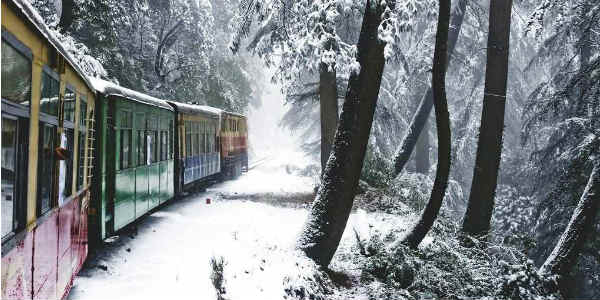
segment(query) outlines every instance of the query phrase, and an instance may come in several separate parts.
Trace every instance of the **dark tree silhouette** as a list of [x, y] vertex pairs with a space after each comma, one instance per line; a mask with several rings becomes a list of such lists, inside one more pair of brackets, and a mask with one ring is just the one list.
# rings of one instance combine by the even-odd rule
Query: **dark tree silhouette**
[[[410, 124], [406, 134], [401, 143], [398, 151], [394, 159], [394, 177], [399, 175], [401, 173], [409, 159], [426, 124], [433, 106], [433, 92], [431, 87], [429, 87], [421, 99], [419, 106]], [[459, 36], [465, 13], [467, 0], [459, 0], [458, 4], [452, 15], [448, 38], [448, 55], [451, 57], [453, 53]]]
[[329, 66], [321, 62], [320, 69], [319, 96], [320, 108], [321, 141], [321, 161], [322, 173], [324, 172], [329, 155], [330, 155], [337, 127], [338, 119], [337, 87], [335, 66]]
[[432, 83], [438, 139], [438, 161], [435, 180], [432, 192], [428, 203], [419, 220], [406, 237], [401, 242], [415, 249], [418, 246], [430, 229], [438, 215], [446, 190], [450, 170], [451, 140], [450, 123], [445, 88], [445, 79], [448, 57], [447, 50], [451, 0], [439, 0], [439, 9], [433, 65]]
[[467, 210], [463, 222], [462, 230], [469, 235], [483, 237], [488, 233], [492, 214], [499, 167], [501, 156], [507, 83], [510, 29], [512, 0], [491, 0], [490, 9], [485, 85], [483, 104], [476, 160]]
[[[381, 1], [373, 0], [367, 0], [361, 30], [357, 47], [357, 58], [360, 65], [360, 71], [353, 71], [349, 79], [348, 87], [335, 137], [331, 155], [321, 179], [321, 185], [306, 222], [303, 227], [296, 246], [319, 265], [328, 266], [338, 246], [351, 210], [358, 182], [362, 168], [379, 92], [383, 70], [385, 64], [384, 51], [385, 43], [378, 38], [378, 29], [382, 22], [382, 15], [386, 7]], [[388, 5], [391, 9], [395, 2], [390, 1]]]

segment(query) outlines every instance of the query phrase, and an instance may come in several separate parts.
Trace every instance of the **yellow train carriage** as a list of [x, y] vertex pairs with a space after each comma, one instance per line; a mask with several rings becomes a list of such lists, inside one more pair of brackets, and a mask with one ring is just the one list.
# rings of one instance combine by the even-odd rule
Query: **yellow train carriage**
[[1, 154], [2, 174], [1, 208], [2, 214], [2, 250], [1, 299], [58, 299], [66, 295], [72, 283], [73, 277], [80, 268], [87, 254], [87, 214], [93, 145], [93, 121], [95, 94], [89, 82], [75, 62], [43, 22], [35, 10], [24, 0], [2, 0], [1, 8], [2, 26], [1, 92], [2, 142]]

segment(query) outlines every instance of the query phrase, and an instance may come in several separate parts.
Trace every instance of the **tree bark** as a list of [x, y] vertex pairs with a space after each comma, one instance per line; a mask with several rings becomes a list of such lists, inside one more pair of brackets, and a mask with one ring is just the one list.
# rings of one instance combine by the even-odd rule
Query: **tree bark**
[[326, 64], [322, 63], [320, 65], [320, 78], [319, 91], [321, 134], [321, 173], [323, 173], [330, 155], [337, 127], [338, 119], [337, 87], [335, 66], [330, 67]]
[[501, 156], [507, 83], [510, 29], [512, 0], [493, 0], [490, 5], [490, 13], [485, 84], [483, 104], [476, 160], [468, 206], [463, 222], [462, 231], [470, 235], [484, 238], [488, 234], [494, 203], [494, 199], [498, 173]]
[[62, 10], [58, 26], [59, 26], [61, 32], [66, 32], [73, 22], [74, 12], [74, 4], [75, 6], [74, 0], [62, 0]]
[[451, 161], [450, 159], [451, 151], [451, 140], [450, 123], [445, 88], [445, 77], [448, 57], [447, 52], [450, 12], [451, 0], [439, 0], [439, 14], [437, 26], [436, 39], [433, 63], [432, 83], [438, 139], [438, 160], [435, 181], [429, 201], [419, 220], [402, 242], [412, 248], [416, 248], [428, 232], [436, 219], [444, 197], [448, 181]]
[[297, 243], [297, 248], [301, 250], [318, 264], [326, 267], [330, 262], [337, 248], [347, 222], [352, 206], [363, 163], [381, 83], [381, 79], [385, 62], [384, 53], [385, 43], [378, 38], [378, 28], [382, 20], [382, 14], [385, 7], [379, 0], [367, 0], [361, 30], [357, 47], [357, 59], [360, 65], [360, 71], [351, 73], [339, 123], [335, 136], [332, 153], [321, 179], [321, 187], [318, 192], [308, 217], [303, 227]]
[[567, 275], [575, 264], [580, 253], [588, 233], [593, 232], [594, 220], [600, 208], [600, 162], [596, 162], [592, 171], [585, 189], [567, 227], [550, 255], [540, 269], [539, 273], [550, 273], [560, 275]]
[[[433, 92], [431, 87], [429, 87], [421, 100], [418, 108], [410, 124], [406, 134], [401, 143], [398, 151], [394, 159], [394, 178], [402, 172], [412, 153], [419, 137], [424, 128], [433, 106]], [[459, 0], [457, 7], [452, 15], [450, 28], [448, 36], [448, 56], [452, 55], [454, 51], [459, 35], [464, 18], [467, 0]]]
[[429, 159], [429, 149], [430, 145], [429, 140], [429, 128], [428, 123], [426, 120], [424, 128], [417, 142], [416, 146], [417, 150], [415, 154], [415, 158], [416, 172], [418, 173], [427, 175], [428, 173], [430, 164]]

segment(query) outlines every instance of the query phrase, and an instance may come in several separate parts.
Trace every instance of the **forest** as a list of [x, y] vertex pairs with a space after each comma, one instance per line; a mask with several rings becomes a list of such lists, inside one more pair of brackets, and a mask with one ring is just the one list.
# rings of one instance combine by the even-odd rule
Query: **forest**
[[[90, 77], [98, 77], [159, 98], [208, 105], [239, 113], [263, 106], [266, 87], [276, 85], [287, 110], [276, 126], [299, 135], [301, 152], [315, 162], [301, 171], [312, 175], [317, 183], [306, 207], [307, 215], [297, 232], [286, 232], [295, 239], [293, 249], [285, 253], [295, 262], [296, 275], [263, 284], [279, 288], [287, 299], [600, 299], [600, 72], [600, 3], [596, 0], [88, 0], [29, 0]], [[217, 298], [235, 300], [235, 275], [222, 275], [230, 265], [218, 258], [211, 259], [211, 278]], [[349, 219], [358, 210], [406, 218], [404, 223], [377, 222], [366, 231], [351, 228]], [[353, 241], [351, 247], [340, 241], [349, 231]]]

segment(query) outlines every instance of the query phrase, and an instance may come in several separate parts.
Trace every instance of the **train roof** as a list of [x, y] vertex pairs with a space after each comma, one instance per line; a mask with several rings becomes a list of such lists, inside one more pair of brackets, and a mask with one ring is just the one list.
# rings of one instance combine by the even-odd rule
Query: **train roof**
[[33, 6], [27, 0], [7, 0], [7, 3], [11, 6], [16, 9], [16, 13], [22, 17], [22, 19], [26, 20], [30, 27], [48, 41], [48, 42], [56, 51], [62, 55], [69, 64], [78, 74], [90, 89], [93, 90], [93, 87], [91, 83], [70, 53], [66, 50], [62, 44], [49, 28]]
[[198, 105], [179, 102], [171, 101], [166, 101], [171, 105], [179, 112], [187, 114], [199, 114], [197, 113], [211, 115], [217, 118], [219, 118], [222, 112], [220, 109], [208, 106]]
[[98, 78], [89, 78], [95, 91], [102, 94], [107, 95], [113, 95], [123, 97], [131, 100], [149, 105], [160, 107], [169, 110], [173, 111], [174, 109], [164, 100], [147, 95], [137, 91], [126, 88], [105, 80]]
[[242, 114], [237, 113], [228, 111], [224, 111], [221, 113], [228, 115], [230, 115], [238, 117], [245, 119], [246, 119], [246, 116]]

